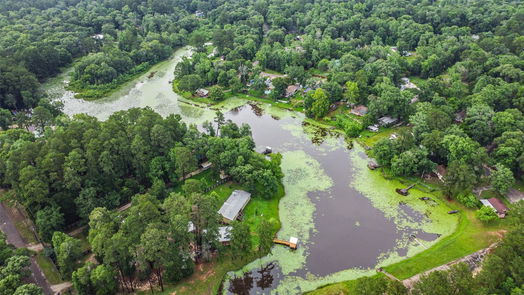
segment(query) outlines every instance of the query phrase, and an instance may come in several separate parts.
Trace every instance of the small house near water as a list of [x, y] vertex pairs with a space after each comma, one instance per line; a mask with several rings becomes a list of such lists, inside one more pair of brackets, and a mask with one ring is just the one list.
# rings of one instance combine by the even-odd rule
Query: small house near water
[[218, 213], [221, 214], [225, 223], [229, 223], [233, 221], [238, 219], [242, 214], [244, 207], [249, 203], [251, 194], [248, 192], [241, 190], [235, 190], [224, 203], [220, 209], [219, 209]]
[[480, 200], [481, 202], [484, 206], [492, 208], [497, 214], [499, 218], [505, 218], [506, 212], [507, 214], [508, 209], [503, 203], [503, 202], [496, 198], [491, 198], [489, 199], [482, 199]]
[[209, 93], [210, 92], [206, 89], [201, 88], [197, 90], [196, 93], [199, 97], [207, 97]]

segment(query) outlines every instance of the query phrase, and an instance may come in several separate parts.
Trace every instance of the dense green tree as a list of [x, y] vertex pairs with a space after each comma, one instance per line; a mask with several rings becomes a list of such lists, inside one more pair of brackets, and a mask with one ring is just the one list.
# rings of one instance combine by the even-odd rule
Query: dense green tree
[[427, 158], [428, 154], [427, 150], [418, 148], [414, 148], [406, 151], [397, 156], [394, 156], [391, 162], [391, 168], [393, 173], [397, 175], [407, 176], [414, 175], [421, 175], [429, 172], [433, 170], [436, 165]]
[[77, 239], [71, 237], [64, 233], [60, 232], [54, 232], [52, 239], [52, 243], [56, 256], [56, 258], [59, 269], [64, 276], [69, 277], [73, 271], [76, 267], [77, 261], [81, 255], [80, 241]]
[[215, 101], [220, 101], [224, 100], [225, 96], [225, 95], [221, 87], [219, 86], [211, 86], [209, 90], [209, 98]]
[[273, 228], [272, 224], [268, 221], [266, 220], [262, 220], [258, 227], [257, 231], [259, 239], [259, 245], [258, 250], [259, 256], [266, 255], [267, 253], [271, 253], [271, 249], [273, 246], [273, 232], [272, 228]]
[[373, 150], [373, 155], [379, 164], [383, 166], [390, 166], [392, 161], [394, 157], [398, 152], [398, 148], [394, 141], [387, 139], [382, 139], [376, 143], [373, 147], [372, 152]]
[[174, 147], [171, 152], [171, 157], [174, 158], [174, 166], [176, 170], [177, 175], [182, 178], [192, 171], [196, 170], [197, 166], [197, 161], [195, 157], [189, 148], [185, 147]]
[[491, 173], [490, 180], [493, 187], [496, 191], [502, 195], [505, 195], [508, 191], [510, 187], [514, 184], [515, 180], [512, 171], [508, 168], [501, 164], [497, 164], [496, 169]]
[[328, 97], [326, 92], [321, 88], [317, 88], [310, 96], [309, 93], [307, 99], [311, 99], [312, 102], [310, 108], [306, 108], [306, 114], [311, 117], [318, 119], [324, 117], [328, 113], [330, 105]]
[[471, 190], [476, 183], [477, 182], [477, 178], [474, 171], [471, 166], [462, 161], [452, 161], [449, 166], [444, 177], [445, 192], [449, 199], [450, 198], [466, 191]]
[[482, 206], [481, 208], [476, 211], [476, 215], [479, 220], [485, 223], [490, 223], [497, 219], [498, 218], [496, 213], [495, 212], [492, 208], [486, 206]]
[[0, 108], [0, 128], [4, 130], [7, 130], [12, 123], [13, 116], [9, 110]]
[[33, 284], [26, 284], [17, 288], [13, 294], [14, 295], [43, 295], [42, 289]]
[[360, 102], [360, 92], [359, 87], [357, 82], [349, 81], [348, 80], [345, 84], [345, 88], [344, 97], [348, 101], [354, 103]]
[[35, 222], [39, 232], [40, 236], [43, 240], [48, 242], [51, 241], [52, 236], [55, 231], [60, 231], [65, 224], [64, 217], [59, 208], [57, 207], [46, 207], [36, 213], [36, 218]]
[[232, 223], [232, 227], [230, 235], [231, 235], [230, 239], [231, 239], [230, 245], [232, 253], [234, 253], [234, 256], [241, 259], [248, 256], [252, 253], [252, 242], [250, 230], [249, 226], [245, 223], [237, 221]]
[[179, 79], [178, 89], [185, 91], [193, 92], [199, 88], [202, 87], [203, 83], [201, 77], [195, 74], [190, 74], [192, 75], [186, 75]]

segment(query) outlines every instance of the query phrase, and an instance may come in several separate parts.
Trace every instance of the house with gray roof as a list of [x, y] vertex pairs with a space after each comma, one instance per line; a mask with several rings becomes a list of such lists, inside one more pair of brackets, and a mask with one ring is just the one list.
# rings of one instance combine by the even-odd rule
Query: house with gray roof
[[219, 210], [218, 213], [221, 214], [225, 223], [229, 223], [233, 221], [238, 219], [241, 214], [243, 210], [250, 200], [251, 193], [241, 190], [235, 190], [228, 198]]

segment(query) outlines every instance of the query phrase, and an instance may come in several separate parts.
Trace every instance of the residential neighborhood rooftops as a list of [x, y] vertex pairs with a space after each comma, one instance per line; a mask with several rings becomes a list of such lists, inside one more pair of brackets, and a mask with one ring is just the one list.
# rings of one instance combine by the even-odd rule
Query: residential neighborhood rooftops
[[241, 212], [250, 200], [251, 193], [241, 190], [235, 190], [229, 197], [222, 206], [219, 210], [218, 213], [222, 215], [226, 221], [233, 221], [237, 219]]

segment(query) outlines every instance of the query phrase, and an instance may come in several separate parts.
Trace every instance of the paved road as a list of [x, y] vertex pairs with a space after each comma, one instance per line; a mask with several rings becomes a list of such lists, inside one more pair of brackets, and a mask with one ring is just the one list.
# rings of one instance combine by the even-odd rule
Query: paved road
[[[3, 203], [0, 203], [0, 230], [6, 234], [8, 243], [13, 245], [18, 248], [22, 248], [26, 246], [25, 242], [19, 233], [9, 215]], [[42, 288], [45, 294], [49, 295], [53, 295], [50, 285], [38, 264], [35, 257], [31, 257], [31, 263], [30, 267], [31, 271], [31, 281]]]

